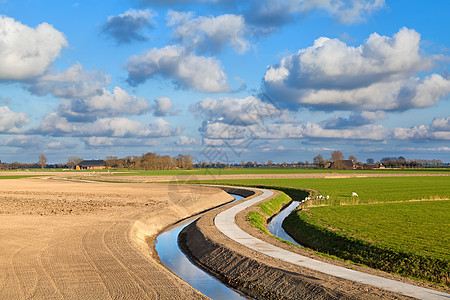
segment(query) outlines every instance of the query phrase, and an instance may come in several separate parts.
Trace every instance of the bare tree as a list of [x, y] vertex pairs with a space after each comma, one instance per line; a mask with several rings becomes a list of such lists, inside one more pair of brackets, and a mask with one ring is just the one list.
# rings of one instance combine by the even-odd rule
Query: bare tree
[[73, 156], [74, 157], [69, 157], [67, 161], [67, 166], [70, 168], [74, 168], [75, 166], [76, 165], [82, 161], [84, 160], [82, 158]]
[[335, 162], [339, 160], [344, 160], [345, 158], [345, 157], [341, 151], [336, 150], [331, 153], [331, 158], [333, 162]]
[[325, 163], [325, 162], [322, 155], [320, 154], [317, 155], [317, 156], [313, 158], [313, 164], [317, 167], [323, 167]]
[[45, 167], [48, 160], [46, 156], [42, 154], [41, 155], [40, 154], [38, 158], [38, 162], [41, 166], [42, 171]]
[[357, 162], [357, 158], [354, 156], [352, 155], [347, 158], [350, 160], [352, 160], [353, 164], [356, 164]]

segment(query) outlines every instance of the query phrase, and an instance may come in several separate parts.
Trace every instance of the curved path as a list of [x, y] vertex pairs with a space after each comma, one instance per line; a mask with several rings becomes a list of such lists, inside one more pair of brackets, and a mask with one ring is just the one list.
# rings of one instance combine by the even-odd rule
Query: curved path
[[262, 194], [252, 199], [236, 205], [218, 214], [215, 218], [214, 222], [216, 227], [224, 234], [233, 240], [251, 249], [258, 251], [271, 257], [279, 259], [302, 267], [306, 267], [326, 274], [360, 283], [374, 286], [386, 290], [404, 295], [421, 299], [450, 299], [450, 294], [445, 293], [400, 282], [393, 280], [356, 271], [333, 265], [312, 259], [280, 248], [260, 240], [250, 235], [237, 226], [235, 222], [235, 216], [241, 211], [273, 195], [273, 191], [262, 189], [254, 189], [261, 191]]

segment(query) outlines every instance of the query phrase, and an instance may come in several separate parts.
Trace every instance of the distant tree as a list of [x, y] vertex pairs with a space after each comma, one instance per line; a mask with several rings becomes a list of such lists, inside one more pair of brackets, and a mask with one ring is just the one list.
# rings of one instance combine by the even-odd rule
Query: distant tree
[[42, 170], [44, 169], [48, 160], [46, 156], [42, 154], [38, 156], [38, 164], [40, 165]]
[[333, 162], [335, 162], [339, 160], [345, 160], [345, 157], [341, 151], [336, 150], [331, 153], [331, 158]]
[[366, 161], [366, 163], [370, 165], [374, 165], [375, 162], [373, 158], [368, 158]]
[[352, 160], [353, 164], [356, 164], [357, 162], [357, 158], [354, 156], [352, 155], [347, 158], [350, 160]]
[[271, 160], [269, 160], [267, 164], [269, 168], [270, 167], [273, 165], [273, 161]]
[[343, 169], [344, 167], [343, 160], [345, 160], [345, 157], [341, 151], [336, 151], [333, 151], [331, 155], [331, 159], [333, 163], [332, 166], [333, 169]]
[[69, 157], [67, 161], [67, 166], [70, 168], [74, 168], [75, 166], [76, 165], [82, 161], [83, 161], [83, 159], [79, 157], [73, 156], [71, 157]]
[[317, 156], [313, 158], [313, 164], [317, 167], [323, 167], [325, 162], [323, 156], [320, 154], [317, 155]]

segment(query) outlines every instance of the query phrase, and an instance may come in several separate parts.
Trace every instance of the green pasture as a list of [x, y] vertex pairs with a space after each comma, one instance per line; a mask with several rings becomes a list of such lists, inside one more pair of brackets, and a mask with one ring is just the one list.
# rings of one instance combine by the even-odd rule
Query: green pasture
[[43, 176], [41, 175], [0, 175], [0, 180], [3, 179], [18, 179], [23, 178], [36, 177]]
[[[197, 181], [196, 182], [220, 184], [259, 186], [286, 187], [301, 189], [312, 189], [324, 196], [329, 195], [329, 200], [314, 201], [316, 205], [326, 204], [330, 205], [349, 204], [368, 203], [389, 202], [440, 198], [445, 199], [450, 198], [450, 176], [413, 176], [409, 177], [376, 177], [354, 178], [329, 178], [307, 179], [257, 179], [235, 180]], [[360, 197], [352, 197], [352, 192], [356, 192]]]
[[401, 202], [357, 205], [348, 205], [316, 207], [296, 212], [300, 217], [310, 224], [332, 230], [338, 235], [357, 238], [375, 245], [402, 251], [406, 249], [421, 255], [450, 260], [450, 199], [440, 201]]

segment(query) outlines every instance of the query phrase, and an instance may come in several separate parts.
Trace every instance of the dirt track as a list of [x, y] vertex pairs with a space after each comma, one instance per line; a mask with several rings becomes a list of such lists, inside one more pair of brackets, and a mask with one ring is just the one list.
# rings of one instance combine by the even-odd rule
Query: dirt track
[[115, 299], [119, 298], [136, 299], [195, 299], [204, 297], [162, 266], [147, 244], [164, 227], [187, 216], [230, 200], [231, 196], [220, 190], [202, 187], [172, 186], [161, 184], [127, 184], [87, 183], [34, 179], [0, 180], [0, 299]]

